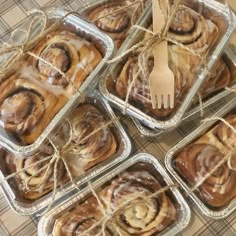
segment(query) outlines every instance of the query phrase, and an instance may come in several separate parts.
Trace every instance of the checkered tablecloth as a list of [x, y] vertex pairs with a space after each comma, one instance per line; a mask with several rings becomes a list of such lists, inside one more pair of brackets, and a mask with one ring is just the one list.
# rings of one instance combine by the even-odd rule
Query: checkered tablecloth
[[[133, 153], [142, 152], [147, 152], [153, 155], [162, 161], [165, 154], [168, 150], [196, 127], [199, 123], [199, 119], [197, 118], [190, 120], [182, 125], [176, 130], [175, 130], [170, 134], [164, 135], [160, 138], [150, 139], [142, 137], [132, 123], [128, 118], [125, 118], [121, 121], [132, 139], [133, 145]], [[79, 0], [65, 1], [32, 0], [31, 0], [0, 0], [0, 40], [5, 41], [13, 28], [17, 27], [26, 16], [28, 11], [32, 10], [32, 9], [41, 7], [47, 4], [51, 4], [52, 2], [58, 6], [63, 6], [71, 10], [78, 9], [81, 3]], [[236, 236], [236, 212], [227, 217], [226, 219], [217, 221], [209, 219], [203, 216], [192, 201], [187, 199], [192, 211], [192, 217], [191, 222], [187, 228], [178, 236], [190, 236], [194, 235], [205, 236]], [[34, 216], [30, 217], [22, 216], [15, 214], [9, 207], [0, 190], [0, 236], [26, 236], [37, 235], [37, 224], [39, 219]], [[236, 0], [229, 0], [228, 2], [236, 8]]]

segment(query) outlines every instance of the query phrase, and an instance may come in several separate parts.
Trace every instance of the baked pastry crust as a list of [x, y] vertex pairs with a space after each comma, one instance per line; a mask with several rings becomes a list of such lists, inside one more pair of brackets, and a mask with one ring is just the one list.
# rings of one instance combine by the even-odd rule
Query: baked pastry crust
[[[216, 38], [218, 30], [217, 26], [210, 20], [205, 18], [201, 15], [193, 10], [189, 8], [181, 5], [178, 9], [170, 27], [168, 34], [168, 36], [175, 41], [182, 44], [188, 48], [203, 56], [205, 55], [210, 47], [214, 42]], [[174, 44], [170, 45], [172, 60], [176, 63], [178, 67], [183, 66], [187, 74], [190, 71], [195, 71], [199, 69], [199, 66], [202, 66], [203, 63], [199, 57], [189, 52], [184, 48]]]
[[[72, 114], [69, 118], [69, 123], [66, 122], [55, 135], [51, 140], [52, 140], [55, 146], [62, 147], [70, 138], [70, 144], [74, 148], [68, 152], [65, 151], [60, 153], [66, 162], [70, 170], [73, 177], [78, 177], [91, 168], [99, 163], [104, 161], [115, 154], [117, 150], [118, 143], [109, 127], [105, 127], [97, 132], [86, 140], [85, 137], [105, 124], [105, 119], [99, 110], [94, 105], [84, 103], [80, 105]], [[20, 172], [14, 177], [18, 185], [18, 189], [26, 199], [37, 199], [49, 192], [53, 190], [54, 184], [54, 180], [53, 178], [55, 161], [48, 170], [48, 174], [45, 176], [46, 169], [53, 157], [55, 151], [51, 145], [44, 147], [43, 151], [32, 156], [21, 159], [18, 158], [12, 154], [5, 152], [5, 161], [11, 173]], [[62, 160], [59, 160], [57, 168], [57, 176], [58, 186], [69, 181], [69, 177]], [[36, 163], [44, 158], [51, 157], [44, 162], [31, 167], [32, 164]], [[29, 188], [28, 190], [25, 188], [27, 180]], [[72, 137], [69, 137], [71, 127], [72, 131]], [[42, 184], [43, 176], [45, 177]]]
[[[152, 106], [149, 85], [149, 81], [143, 75], [139, 75], [136, 79], [130, 93], [129, 100], [141, 108], [143, 112], [148, 113], [156, 117], [160, 118], [164, 118], [171, 114], [174, 109], [153, 109]], [[117, 80], [115, 86], [116, 92], [121, 99], [125, 99], [127, 94], [128, 88], [135, 76], [138, 72], [138, 60], [136, 56], [132, 56], [134, 57], [129, 57], [122, 69]], [[173, 63], [171, 63], [171, 66], [175, 72], [175, 105], [179, 103], [179, 99], [187, 90], [192, 82], [188, 79], [190, 78], [183, 77], [182, 73], [178, 69], [174, 67]], [[153, 68], [153, 58], [150, 58], [147, 67], [149, 72], [151, 72]]]
[[[88, 76], [102, 59], [102, 55], [94, 45], [90, 42], [84, 39], [73, 33], [66, 31], [55, 31], [57, 32], [50, 33], [45, 40], [43, 40], [36, 46], [32, 52], [36, 55], [49, 62], [57, 68], [60, 72], [53, 67], [33, 57], [29, 57], [29, 64], [31, 64], [40, 75], [41, 79], [48, 82], [49, 84], [60, 87], [65, 89], [69, 96], [76, 92], [74, 88], [78, 89], [82, 84]], [[61, 72], [66, 76], [61, 75], [60, 71]]]
[[229, 68], [222, 58], [220, 59], [218, 63], [217, 63], [208, 80], [205, 82], [204, 83], [200, 91], [202, 97], [206, 97], [211, 94], [227, 87], [231, 82], [231, 73]]
[[[118, 49], [122, 44], [124, 40], [125, 40], [132, 25], [132, 20], [134, 19], [136, 20], [140, 15], [142, 11], [140, 6], [137, 11], [136, 9], [138, 6], [137, 4], [133, 6], [113, 14], [110, 13], [116, 12], [119, 9], [127, 7], [130, 4], [132, 4], [133, 0], [129, 1], [123, 1], [117, 0], [115, 1], [109, 2], [96, 7], [90, 11], [86, 13], [86, 15], [90, 21], [93, 21], [96, 26], [108, 35], [113, 39]], [[107, 16], [105, 17], [102, 16]]]
[[[226, 124], [222, 123], [220, 123], [212, 132], [215, 136], [222, 144], [223, 145], [229, 149], [232, 150], [236, 148], [236, 135], [231, 128], [229, 128]], [[227, 118], [226, 121], [235, 128], [236, 126], [236, 115], [232, 115]]]
[[109, 127], [105, 127], [98, 131], [94, 133], [91, 137], [86, 139], [86, 135], [87, 136], [105, 124], [105, 120], [103, 116], [99, 110], [94, 106], [90, 104], [81, 104], [73, 113], [70, 119], [71, 126], [72, 130], [72, 134], [71, 142], [75, 149], [75, 154], [71, 153], [68, 154], [67, 159], [68, 165], [69, 165], [74, 176], [82, 174], [78, 172], [78, 167], [82, 168], [82, 171], [85, 171], [90, 168], [101, 162], [114, 155], [117, 149], [117, 142], [111, 131]]
[[26, 144], [30, 144], [34, 143], [60, 109], [62, 108], [67, 101], [67, 97], [59, 91], [57, 93], [37, 81], [38, 75], [34, 73], [31, 67], [26, 67], [20, 72], [15, 73], [8, 78], [0, 82], [0, 91], [2, 91], [0, 95], [0, 114], [1, 126], [7, 131], [11, 133]]
[[[14, 178], [17, 184], [19, 190], [25, 199], [36, 200], [53, 190], [54, 185], [53, 172], [53, 167], [49, 169], [48, 174], [45, 168], [41, 170], [42, 167], [47, 167], [52, 159], [46, 160], [42, 163], [32, 166], [32, 165], [45, 158], [53, 154], [53, 148], [49, 145], [45, 150], [35, 155], [28, 157], [24, 159], [20, 159], [10, 153], [6, 153], [5, 160], [11, 173], [19, 172]], [[69, 180], [63, 163], [60, 159], [57, 166], [57, 180], [58, 182], [57, 187], [61, 185]]]
[[[148, 75], [145, 76], [139, 75], [133, 87], [132, 87], [129, 99], [134, 106], [140, 109], [145, 113], [152, 115], [156, 118], [161, 119], [167, 119], [182, 102], [183, 97], [191, 87], [195, 79], [193, 75], [195, 71], [197, 71], [202, 64], [201, 59], [197, 56], [192, 54], [182, 47], [169, 42], [168, 48], [169, 54], [169, 65], [175, 76], [175, 104], [173, 109], [152, 109], [149, 87]], [[189, 8], [181, 6], [178, 10], [169, 30], [168, 37], [179, 43], [180, 43], [203, 56], [206, 54], [209, 48], [214, 42], [218, 29], [216, 25], [196, 12]], [[137, 75], [138, 69], [137, 55], [133, 55], [128, 58], [120, 72], [117, 73], [115, 85], [115, 91], [120, 98], [125, 99], [127, 92], [127, 88], [136, 75]], [[208, 92], [212, 92], [214, 86], [215, 90], [222, 88], [225, 84], [229, 82], [229, 72], [225, 66], [220, 78], [216, 77], [210, 79], [211, 87]], [[153, 66], [153, 59], [149, 58], [147, 65], [142, 65], [146, 67], [147, 73], [151, 73]], [[146, 39], [151, 35], [146, 33], [143, 38]], [[217, 68], [217, 73], [222, 70], [222, 67]], [[224, 78], [226, 82], [222, 82], [222, 77], [225, 72]]]
[[[53, 228], [53, 232], [52, 235], [55, 236], [66, 236], [79, 235], [89, 228], [102, 218], [102, 214], [100, 210], [96, 199], [94, 198], [89, 198], [88, 200], [78, 207], [77, 207], [56, 220]], [[92, 230], [91, 230], [89, 235], [97, 235], [102, 229], [101, 225], [99, 225]], [[110, 230], [107, 226], [105, 230], [107, 236], [111, 236], [113, 235]]]

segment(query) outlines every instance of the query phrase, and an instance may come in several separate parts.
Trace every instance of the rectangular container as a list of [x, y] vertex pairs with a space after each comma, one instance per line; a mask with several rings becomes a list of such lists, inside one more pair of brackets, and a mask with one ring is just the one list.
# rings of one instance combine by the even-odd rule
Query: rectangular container
[[[173, 161], [176, 155], [189, 145], [202, 136], [206, 133], [217, 124], [218, 120], [216, 120], [205, 122], [196, 129], [190, 134], [187, 136], [175, 146], [169, 150], [165, 157], [165, 165], [168, 170], [172, 176], [181, 186], [186, 192], [189, 192], [191, 188], [186, 182], [183, 176], [182, 178], [173, 165]], [[198, 195], [197, 190], [189, 194], [191, 198], [196, 204], [203, 214], [211, 218], [216, 220], [218, 219], [222, 219], [226, 217], [233, 212], [236, 208], [236, 197], [226, 206], [219, 209], [213, 207], [209, 207]], [[228, 114], [230, 114], [233, 109], [235, 115], [236, 100], [235, 98], [219, 110], [211, 117], [223, 117]], [[205, 142], [199, 142], [201, 143], [208, 143], [206, 138]]]
[[[208, 95], [207, 97], [203, 99], [203, 102], [202, 107], [205, 113], [207, 114], [209, 109], [212, 109], [212, 104], [217, 104], [218, 108], [217, 107], [218, 110], [220, 105], [222, 106], [231, 99], [234, 98], [234, 94], [227, 90], [223, 89], [220, 90]], [[228, 87], [234, 89], [236, 88], [235, 77], [236, 79], [236, 55], [232, 52], [231, 48], [227, 47], [224, 52], [222, 58], [227, 64], [230, 71], [231, 77], [230, 82]], [[142, 135], [148, 137], [157, 137], [164, 133], [166, 131], [162, 130], [154, 129], [149, 128], [141, 123], [140, 121], [132, 117], [131, 119], [132, 119], [135, 125], [141, 134]], [[186, 113], [182, 119], [182, 121], [184, 121], [191, 117], [195, 116], [201, 113], [201, 109], [199, 105], [195, 105], [193, 104], [189, 111]], [[198, 95], [195, 100], [197, 101], [198, 97]]]
[[[0, 145], [9, 151], [15, 154], [15, 155], [24, 156], [30, 155], [36, 152], [48, 136], [59, 123], [62, 119], [66, 117], [70, 111], [74, 108], [80, 97], [80, 93], [86, 93], [91, 90], [96, 86], [97, 82], [96, 75], [101, 72], [106, 62], [111, 56], [114, 49], [114, 45], [112, 40], [108, 36], [103, 33], [92, 24], [80, 18], [74, 14], [70, 14], [63, 20], [63, 24], [75, 28], [77, 34], [86, 39], [93, 42], [99, 50], [103, 55], [102, 59], [95, 68], [88, 76], [80, 88], [79, 91], [69, 98], [68, 102], [61, 108], [57, 114], [56, 114], [36, 140], [36, 141], [29, 145], [24, 145], [18, 141], [9, 133], [5, 129], [1, 127], [0, 130]], [[60, 20], [64, 16], [65, 16], [69, 13], [63, 9], [53, 8], [44, 8], [43, 10], [47, 16], [49, 20], [56, 21]], [[21, 33], [25, 26], [29, 27], [30, 19], [32, 18], [27, 18], [25, 22], [18, 29], [16, 32], [8, 42], [15, 44], [20, 43], [24, 41], [24, 37]], [[36, 36], [38, 31], [37, 24], [32, 32], [32, 37]], [[40, 82], [40, 84], [42, 87], [46, 85]]]
[[[127, 169], [135, 165], [135, 164], [142, 163], [148, 166], [145, 168], [152, 168], [150, 172], [161, 177], [164, 185], [173, 185], [173, 181], [171, 180], [166, 172], [162, 166], [157, 160], [157, 159], [150, 155], [145, 153], [141, 153], [134, 156], [128, 159], [118, 166], [104, 175], [100, 178], [92, 182], [95, 189], [95, 191], [105, 185], [109, 182], [116, 176], [118, 176]], [[61, 216], [66, 212], [82, 201], [91, 196], [91, 189], [87, 187], [81, 193], [67, 199], [57, 207], [53, 209], [44, 216], [41, 219], [38, 226], [38, 234], [41, 236], [53, 235], [52, 234], [53, 227], [56, 219]], [[170, 193], [171, 192], [174, 197], [175, 201], [179, 206], [178, 213], [177, 211], [178, 217], [177, 222], [172, 224], [159, 234], [158, 235], [172, 236], [178, 233], [185, 228], [188, 224], [190, 220], [190, 210], [186, 202], [180, 193], [177, 188], [171, 188], [167, 191]]]
[[[86, 171], [85, 173], [78, 177], [78, 185], [80, 186], [94, 177], [102, 173], [118, 163], [122, 161], [127, 158], [131, 151], [131, 144], [129, 139], [126, 133], [118, 120], [114, 120], [113, 126], [109, 126], [112, 132], [117, 141], [117, 145], [115, 154]], [[20, 214], [27, 215], [33, 214], [41, 210], [51, 203], [52, 199], [52, 192], [49, 193], [41, 197], [37, 200], [28, 200], [23, 197], [17, 186], [16, 182], [13, 178], [8, 181], [4, 181], [1, 187], [6, 198], [12, 209], [16, 212]], [[116, 117], [106, 100], [102, 98], [99, 92], [94, 91], [94, 93], [88, 96], [86, 99], [87, 102], [92, 104], [100, 110], [105, 119], [115, 119]], [[62, 197], [67, 192], [73, 189], [74, 187], [71, 182], [65, 184], [57, 189], [56, 200]], [[0, 181], [5, 177], [9, 175], [9, 170], [6, 162], [2, 160], [0, 166]]]
[[[207, 1], [195, 1], [190, 3], [190, 1], [184, 1], [184, 4], [192, 6], [197, 12], [198, 9], [203, 10], [203, 15], [207, 17], [214, 22], [215, 22], [219, 29], [218, 34], [219, 38], [214, 44], [214, 48], [212, 48], [208, 56], [208, 66], [209, 70], [212, 70], [221, 53], [228, 41], [235, 27], [235, 17], [233, 13], [226, 7], [222, 4], [213, 0]], [[165, 120], [157, 119], [153, 117], [155, 116], [148, 115], [140, 109], [131, 104], [128, 104], [127, 109], [127, 114], [132, 116], [140, 121], [144, 124], [152, 129], [156, 129], [169, 130], [177, 126], [181, 121], [183, 117], [202, 84], [206, 79], [207, 75], [207, 71], [205, 67], [198, 75], [197, 78], [187, 93], [184, 97], [180, 106], [176, 108], [172, 115]], [[108, 90], [107, 84], [113, 84], [115, 79], [109, 79], [109, 76], [104, 76], [104, 78], [101, 78], [99, 85], [102, 93], [115, 107], [123, 111], [125, 107], [125, 102], [114, 93], [116, 92]], [[120, 50], [117, 54], [119, 55], [136, 43], [141, 38], [143, 34], [140, 29], [135, 29], [132, 33], [131, 37], [124, 43]], [[146, 27], [150, 25], [151, 19], [151, 10], [150, 8], [146, 15], [142, 18], [141, 26]], [[120, 62], [114, 64], [114, 65], [107, 73], [113, 71], [119, 71], [121, 66], [123, 65], [123, 61], [118, 61]], [[113, 73], [116, 74], [117, 72]]]

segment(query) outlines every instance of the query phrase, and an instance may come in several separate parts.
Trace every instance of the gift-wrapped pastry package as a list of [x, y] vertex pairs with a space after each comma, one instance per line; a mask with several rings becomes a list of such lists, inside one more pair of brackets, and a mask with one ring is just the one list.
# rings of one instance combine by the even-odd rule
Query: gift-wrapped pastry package
[[[212, 71], [211, 75], [203, 84], [197, 95], [195, 96], [194, 101], [182, 119], [183, 122], [191, 117], [196, 117], [197, 115], [206, 117], [209, 109], [214, 104], [218, 104], [223, 106], [228, 100], [232, 99], [233, 95], [232, 90], [234, 90], [236, 86], [235, 84], [236, 72], [236, 55], [232, 51], [230, 47], [227, 47], [224, 52], [221, 58], [217, 63], [215, 67]], [[138, 120], [132, 117], [132, 119], [140, 134], [146, 137], [157, 137], [166, 131], [159, 129], [152, 129], [144, 125]]]
[[236, 112], [235, 110], [236, 102], [235, 98], [217, 112], [194, 131], [169, 151], [166, 156], [165, 160], [166, 166], [172, 175], [181, 185], [205, 215], [215, 219], [224, 218], [236, 209], [236, 192], [234, 187], [236, 182], [235, 139], [235, 130]]
[[226, 75], [228, 72], [223, 62], [219, 62], [218, 66], [214, 67], [220, 55], [235, 27], [235, 19], [233, 14], [228, 7], [216, 1], [212, 0], [204, 2], [186, 0], [177, 5], [169, 1], [170, 13], [175, 14], [170, 24], [169, 30], [165, 37], [168, 42], [168, 52], [169, 66], [174, 74], [175, 90], [175, 103], [173, 109], [153, 109], [150, 94], [149, 75], [153, 67], [153, 60], [152, 49], [156, 42], [163, 35], [152, 35], [152, 28], [151, 9], [148, 9], [140, 24], [132, 33], [132, 37], [128, 38], [118, 53], [117, 57], [112, 60], [114, 66], [108, 71], [110, 75], [103, 77], [100, 81], [100, 90], [109, 100], [113, 105], [128, 114], [136, 118], [149, 127], [158, 129], [167, 130], [177, 126], [180, 122], [204, 81], [213, 85], [202, 90], [202, 97], [206, 96], [213, 91], [213, 88], [218, 90], [223, 86], [221, 77], [214, 85], [214, 70], [219, 74], [222, 70]]
[[78, 10], [80, 14], [88, 19], [88, 21], [92, 22], [101, 30], [106, 34], [110, 36], [113, 40], [117, 49], [121, 46], [127, 37], [129, 37], [130, 31], [133, 25], [138, 24], [140, 18], [145, 10], [146, 6], [150, 7], [150, 2], [152, 1], [146, 0], [137, 0], [139, 1], [131, 0], [89, 0], [84, 2]]
[[2, 45], [0, 49], [0, 55], [2, 59], [0, 63], [1, 72], [0, 83], [1, 94], [0, 99], [0, 145], [19, 156], [25, 156], [37, 152], [43, 142], [61, 120], [66, 117], [80, 97], [90, 89], [95, 87], [97, 79], [96, 75], [100, 72], [104, 66], [106, 61], [112, 54], [114, 47], [113, 41], [92, 24], [84, 20], [77, 15], [58, 8], [47, 8], [40, 10], [36, 10], [13, 32], [8, 42]]
[[[70, 191], [74, 188], [79, 188], [85, 182], [126, 158], [129, 154], [131, 150], [131, 144], [127, 136], [118, 119], [114, 114], [106, 101], [102, 99], [101, 95], [97, 91], [85, 98], [85, 100], [78, 105], [68, 118], [64, 120], [62, 125], [52, 137], [48, 138], [49, 142], [44, 143], [39, 153], [19, 159], [16, 155], [6, 151], [1, 147], [0, 152], [1, 162], [0, 167], [1, 175], [0, 180], [3, 191], [12, 208], [18, 213], [25, 214], [32, 214], [41, 210]], [[76, 186], [73, 181], [77, 181]]]
[[94, 235], [98, 234], [109, 235], [170, 235], [175, 235], [188, 225], [190, 218], [190, 209], [180, 193], [156, 158], [148, 154], [143, 153], [130, 158], [89, 185], [82, 193], [69, 198], [59, 206], [53, 209], [41, 218], [38, 228], [38, 232], [40, 236], [53, 235], [53, 236], [66, 235]]

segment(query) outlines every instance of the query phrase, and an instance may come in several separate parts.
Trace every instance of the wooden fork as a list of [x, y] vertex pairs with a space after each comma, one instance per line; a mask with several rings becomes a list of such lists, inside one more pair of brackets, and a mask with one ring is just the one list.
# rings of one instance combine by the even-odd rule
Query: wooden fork
[[[152, 71], [149, 76], [150, 92], [153, 110], [158, 106], [158, 109], [162, 108], [162, 104], [165, 109], [174, 107], [175, 84], [174, 75], [170, 69], [168, 65], [168, 48], [167, 41], [163, 40], [160, 44], [155, 45], [153, 51], [154, 62], [154, 66]], [[166, 4], [166, 0], [160, 0], [162, 6], [163, 12], [161, 9], [159, 4], [159, 0], [152, 0], [153, 18], [153, 32], [156, 33], [161, 32], [164, 26], [165, 22], [165, 18], [163, 14], [167, 14], [166, 10], [167, 10]]]

